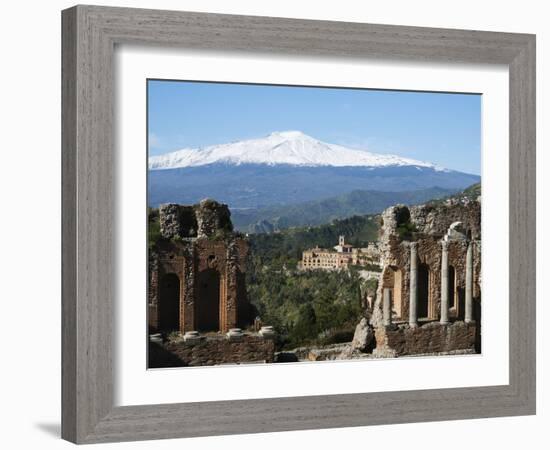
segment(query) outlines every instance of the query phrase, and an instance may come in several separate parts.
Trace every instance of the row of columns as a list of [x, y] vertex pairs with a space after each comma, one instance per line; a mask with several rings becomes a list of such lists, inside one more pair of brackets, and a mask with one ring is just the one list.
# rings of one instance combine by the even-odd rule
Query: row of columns
[[[411, 242], [410, 247], [410, 288], [409, 311], [409, 324], [412, 328], [418, 326], [417, 308], [418, 302], [418, 291], [417, 287], [418, 279], [418, 267], [417, 242]], [[448, 241], [442, 240], [441, 273], [441, 305], [440, 324], [449, 324], [449, 273], [448, 250]], [[467, 324], [473, 321], [473, 248], [471, 240], [468, 244], [466, 259], [466, 276], [465, 299], [465, 312], [464, 319]], [[383, 322], [385, 326], [390, 326], [392, 322], [391, 293], [391, 288], [383, 288]]]

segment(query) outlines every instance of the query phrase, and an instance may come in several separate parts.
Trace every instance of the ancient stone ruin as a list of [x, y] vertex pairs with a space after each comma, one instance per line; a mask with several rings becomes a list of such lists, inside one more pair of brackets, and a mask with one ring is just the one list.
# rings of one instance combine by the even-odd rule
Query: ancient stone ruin
[[219, 364], [231, 364], [251, 362], [273, 362], [275, 353], [275, 334], [271, 327], [265, 326], [252, 332], [242, 330], [253, 322], [254, 314], [246, 295], [245, 273], [248, 244], [242, 235], [234, 232], [228, 207], [212, 200], [204, 200], [195, 205], [164, 204], [159, 207], [160, 237], [149, 250], [148, 324], [150, 336], [149, 345], [149, 367], [201, 366]]
[[380, 278], [376, 299], [370, 310], [370, 324], [375, 333], [375, 345], [374, 354], [380, 356], [392, 356], [420, 354], [480, 352], [481, 318], [481, 207], [479, 201], [461, 203], [416, 206], [411, 208], [401, 205], [390, 207], [382, 215], [380, 238], [381, 261], [383, 268]]
[[172, 331], [227, 332], [231, 329], [248, 325], [250, 321], [251, 309], [247, 299], [244, 277], [248, 247], [245, 239], [233, 231], [228, 206], [209, 200], [204, 200], [196, 205], [163, 204], [159, 209], [160, 231], [162, 237], [149, 252], [149, 290], [148, 294], [149, 328], [151, 333]]

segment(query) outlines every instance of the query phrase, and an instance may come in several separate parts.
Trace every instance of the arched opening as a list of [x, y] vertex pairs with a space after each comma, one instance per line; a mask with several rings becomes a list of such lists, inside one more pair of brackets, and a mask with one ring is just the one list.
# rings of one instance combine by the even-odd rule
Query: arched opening
[[448, 290], [449, 308], [453, 309], [454, 308], [456, 307], [456, 283], [455, 270], [453, 266], [449, 266], [448, 271]]
[[173, 273], [168, 273], [163, 276], [160, 282], [159, 315], [159, 327], [161, 331], [166, 332], [179, 330], [180, 314], [180, 281], [178, 276]]
[[390, 286], [388, 286], [392, 288], [391, 296], [392, 294], [392, 310], [398, 318], [402, 318], [402, 274], [401, 270], [396, 267], [391, 267], [392, 277], [392, 281]]
[[219, 331], [220, 327], [220, 276], [217, 270], [213, 269], [207, 269], [199, 273], [198, 282], [198, 294], [196, 300], [197, 331], [209, 331]]
[[250, 324], [256, 315], [253, 309], [252, 304], [247, 301], [246, 281], [246, 277], [244, 273], [237, 269], [237, 310], [238, 324], [241, 328], [245, 328], [249, 324]]
[[465, 290], [464, 288], [460, 288], [458, 289], [457, 290], [457, 298], [458, 302], [457, 309], [457, 318], [460, 320], [464, 320], [465, 316]]
[[429, 318], [429, 302], [430, 280], [430, 274], [429, 267], [425, 264], [420, 264], [418, 268], [418, 303], [417, 310], [418, 318]]

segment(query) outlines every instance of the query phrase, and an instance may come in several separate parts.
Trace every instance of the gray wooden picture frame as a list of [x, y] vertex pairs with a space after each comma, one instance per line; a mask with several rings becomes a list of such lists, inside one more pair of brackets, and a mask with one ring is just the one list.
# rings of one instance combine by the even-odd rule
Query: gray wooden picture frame
[[[535, 35], [274, 18], [87, 6], [76, 6], [62, 12], [62, 328], [62, 437], [76, 443], [87, 443], [280, 431], [535, 414]], [[509, 384], [497, 386], [261, 399], [115, 407], [113, 401], [113, 358], [114, 264], [113, 260], [114, 228], [114, 117], [113, 56], [115, 45], [128, 43], [197, 49], [356, 58], [381, 58], [508, 65], [509, 71], [510, 214], [509, 343]]]

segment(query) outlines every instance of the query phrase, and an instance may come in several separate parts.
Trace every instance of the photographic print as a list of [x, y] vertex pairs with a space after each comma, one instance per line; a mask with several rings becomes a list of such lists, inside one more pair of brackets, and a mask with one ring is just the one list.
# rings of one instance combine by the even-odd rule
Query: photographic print
[[147, 81], [147, 135], [148, 368], [211, 366], [230, 364], [285, 363], [421, 356], [481, 354], [481, 94], [420, 92], [331, 87], [288, 86], [151, 79]]

